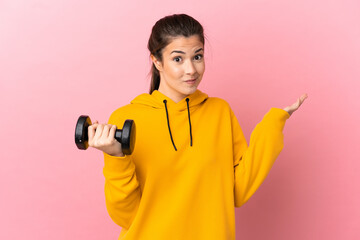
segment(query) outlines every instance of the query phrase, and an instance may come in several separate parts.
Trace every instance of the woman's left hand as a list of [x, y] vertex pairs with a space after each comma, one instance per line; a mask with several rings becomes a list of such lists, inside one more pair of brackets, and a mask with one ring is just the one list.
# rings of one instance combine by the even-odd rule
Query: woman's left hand
[[289, 106], [284, 108], [283, 110], [287, 111], [291, 117], [291, 114], [297, 110], [308, 96], [307, 94], [303, 94], [300, 98], [298, 98], [296, 102], [293, 104]]

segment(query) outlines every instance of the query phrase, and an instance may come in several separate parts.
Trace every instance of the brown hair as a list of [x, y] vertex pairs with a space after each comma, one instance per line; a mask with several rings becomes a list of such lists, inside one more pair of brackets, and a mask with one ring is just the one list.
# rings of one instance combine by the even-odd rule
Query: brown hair
[[[172, 38], [178, 37], [180, 36], [189, 37], [197, 34], [200, 40], [204, 45], [204, 33], [202, 25], [198, 21], [192, 17], [185, 14], [173, 14], [165, 17], [157, 21], [153, 27], [148, 43], [148, 48], [151, 54], [155, 57], [160, 61], [162, 61], [162, 50], [170, 43]], [[151, 83], [149, 93], [151, 94], [153, 91], [158, 89], [160, 84], [160, 75], [153, 62], [151, 69]]]

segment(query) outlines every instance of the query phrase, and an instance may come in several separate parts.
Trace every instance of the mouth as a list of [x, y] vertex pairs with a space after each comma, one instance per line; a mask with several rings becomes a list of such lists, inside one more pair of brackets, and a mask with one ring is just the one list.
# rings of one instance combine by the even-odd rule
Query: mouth
[[195, 77], [194, 79], [191, 79], [184, 81], [189, 84], [194, 84], [195, 83], [197, 79]]

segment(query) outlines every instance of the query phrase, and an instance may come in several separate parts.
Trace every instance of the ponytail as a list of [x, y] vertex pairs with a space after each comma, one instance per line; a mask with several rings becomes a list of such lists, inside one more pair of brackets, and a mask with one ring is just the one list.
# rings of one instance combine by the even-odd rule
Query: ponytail
[[155, 66], [153, 62], [151, 69], [151, 82], [149, 91], [150, 95], [154, 90], [158, 90], [160, 83], [160, 76], [159, 72]]

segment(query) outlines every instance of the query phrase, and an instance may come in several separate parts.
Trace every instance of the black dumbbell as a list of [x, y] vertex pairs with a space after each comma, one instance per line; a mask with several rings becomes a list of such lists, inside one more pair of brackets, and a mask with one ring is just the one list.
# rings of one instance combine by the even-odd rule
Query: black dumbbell
[[[132, 120], [125, 120], [124, 124], [122, 129], [116, 129], [115, 135], [114, 137], [117, 141], [121, 143], [122, 150], [125, 155], [130, 155], [133, 151], [135, 143], [135, 131], [136, 133], [135, 122]], [[84, 150], [88, 149], [88, 126], [92, 125], [91, 121], [89, 117], [85, 115], [81, 115], [78, 119], [75, 130], [75, 142], [78, 148]]]

